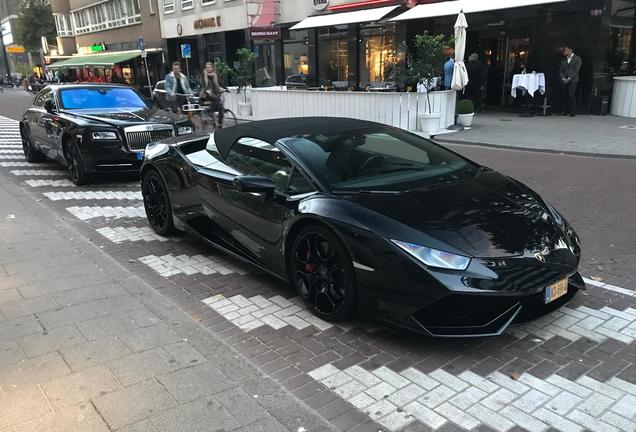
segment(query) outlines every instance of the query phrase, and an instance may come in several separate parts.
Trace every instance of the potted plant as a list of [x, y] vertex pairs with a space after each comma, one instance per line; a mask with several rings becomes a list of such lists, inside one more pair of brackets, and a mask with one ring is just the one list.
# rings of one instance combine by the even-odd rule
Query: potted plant
[[443, 76], [443, 66], [446, 59], [444, 51], [452, 42], [451, 38], [443, 34], [434, 35], [427, 32], [415, 36], [414, 43], [414, 51], [409, 57], [408, 63], [410, 63], [410, 75], [425, 86], [426, 92], [426, 103], [425, 112], [419, 116], [422, 129], [425, 132], [431, 133], [436, 132], [439, 128], [439, 122], [443, 113], [439, 112], [433, 112], [430, 97], [430, 93], [433, 89], [434, 77]]
[[247, 96], [247, 88], [252, 84], [254, 76], [253, 68], [256, 56], [249, 48], [241, 48], [236, 51], [238, 65], [235, 74], [239, 92], [243, 94], [243, 101], [238, 103], [238, 112], [240, 116], [252, 116], [252, 108]]
[[470, 128], [471, 127], [474, 114], [474, 104], [471, 100], [467, 99], [463, 99], [458, 102], [457, 106], [458, 120], [460, 124], [466, 128]]

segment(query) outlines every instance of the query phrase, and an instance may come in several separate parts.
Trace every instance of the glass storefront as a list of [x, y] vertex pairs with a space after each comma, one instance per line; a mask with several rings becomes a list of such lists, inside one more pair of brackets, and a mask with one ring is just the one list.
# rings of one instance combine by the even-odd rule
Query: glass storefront
[[380, 86], [385, 81], [384, 70], [388, 61], [394, 57], [396, 46], [396, 24], [390, 24], [388, 25], [374, 25], [364, 26], [360, 28], [360, 42], [359, 47], [360, 69], [360, 87], [364, 89], [367, 85], [374, 86]]
[[283, 68], [285, 81], [291, 75], [301, 74], [311, 76], [315, 73], [314, 68], [310, 68], [309, 51], [309, 36], [308, 31], [295, 31], [287, 32], [286, 37], [283, 43]]
[[276, 62], [275, 47], [275, 43], [268, 41], [254, 41], [254, 53], [256, 54], [255, 69], [255, 83], [256, 87], [265, 87], [277, 85], [277, 78], [276, 74], [278, 69]]
[[318, 75], [320, 79], [330, 81], [338, 88], [347, 88], [349, 84], [350, 63], [349, 58], [348, 38], [349, 32], [348, 26], [344, 25], [318, 29], [318, 41], [317, 45], [318, 55]]

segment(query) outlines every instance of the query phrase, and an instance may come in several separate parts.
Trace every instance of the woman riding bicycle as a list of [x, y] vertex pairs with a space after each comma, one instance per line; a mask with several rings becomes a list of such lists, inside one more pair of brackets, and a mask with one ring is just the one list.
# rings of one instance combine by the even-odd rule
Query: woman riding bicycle
[[215, 128], [223, 128], [224, 112], [224, 108], [221, 93], [227, 91], [219, 83], [218, 76], [213, 63], [207, 61], [203, 74], [203, 80], [200, 95], [201, 101], [209, 105], [209, 112], [212, 118], [215, 118], [214, 113], [217, 113], [215, 124]]

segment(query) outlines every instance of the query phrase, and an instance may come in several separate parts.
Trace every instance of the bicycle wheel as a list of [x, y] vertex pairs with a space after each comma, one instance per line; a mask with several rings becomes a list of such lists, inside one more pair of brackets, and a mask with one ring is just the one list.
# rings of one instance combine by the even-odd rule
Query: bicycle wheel
[[232, 111], [228, 109], [224, 109], [224, 116], [223, 127], [230, 127], [238, 125], [238, 121], [235, 115]]

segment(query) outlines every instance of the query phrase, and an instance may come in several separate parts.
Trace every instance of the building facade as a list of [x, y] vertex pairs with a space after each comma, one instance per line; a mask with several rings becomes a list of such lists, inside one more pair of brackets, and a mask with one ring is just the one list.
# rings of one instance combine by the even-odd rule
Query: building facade
[[[17, 0], [0, 0], [0, 26], [1, 30], [0, 51], [0, 72], [3, 76], [7, 73], [11, 73], [15, 74], [19, 69], [25, 69], [30, 63], [28, 54], [22, 46], [17, 43], [14, 33], [16, 28], [17, 12]], [[19, 66], [25, 66], [22, 68]]]
[[[160, 16], [157, 0], [52, 0], [52, 8], [57, 30], [57, 46], [50, 57], [51, 62], [63, 61], [51, 64], [51, 68], [75, 70], [75, 74], [89, 68], [85, 73], [106, 78], [112, 75], [112, 69], [116, 69], [128, 83], [137, 85], [141, 88], [147, 86], [148, 79], [144, 62], [147, 55], [149, 76], [152, 83], [156, 82], [162, 75], [165, 56], [162, 49], [162, 40], [159, 21]], [[107, 66], [108, 61], [100, 61], [100, 59], [121, 60], [117, 63]], [[140, 48], [142, 44], [146, 54], [142, 55]], [[103, 67], [95, 66], [103, 63]]]

